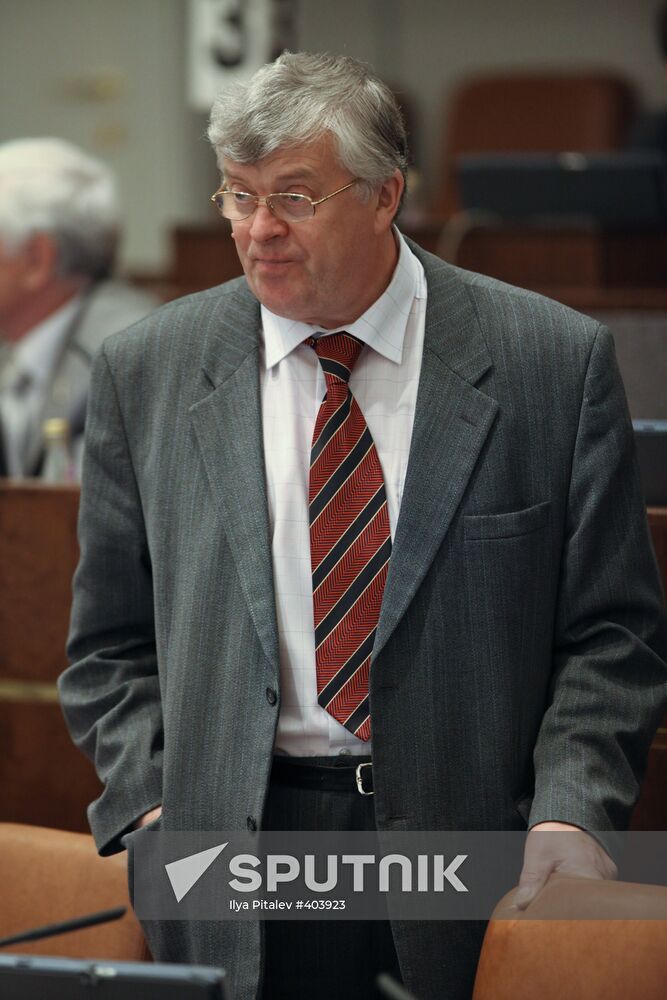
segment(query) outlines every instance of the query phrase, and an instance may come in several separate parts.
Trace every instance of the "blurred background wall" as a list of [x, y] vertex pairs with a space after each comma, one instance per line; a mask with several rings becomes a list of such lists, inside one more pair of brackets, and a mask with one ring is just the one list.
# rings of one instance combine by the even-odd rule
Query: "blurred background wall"
[[[169, 229], [177, 223], [211, 220], [208, 197], [219, 182], [213, 158], [205, 140], [206, 114], [189, 108], [187, 98], [188, 0], [0, 0], [0, 141], [21, 136], [60, 135], [107, 159], [119, 173], [126, 212], [126, 235], [122, 258], [124, 269], [157, 274], [169, 264]], [[436, 184], [444, 100], [458, 82], [471, 74], [503, 68], [604, 68], [625, 74], [634, 84], [644, 105], [655, 108], [667, 104], [667, 83], [654, 39], [654, 17], [659, 0], [468, 0], [295, 0], [295, 42], [299, 48], [345, 52], [369, 61], [414, 107], [416, 123], [415, 157], [428, 192]]]

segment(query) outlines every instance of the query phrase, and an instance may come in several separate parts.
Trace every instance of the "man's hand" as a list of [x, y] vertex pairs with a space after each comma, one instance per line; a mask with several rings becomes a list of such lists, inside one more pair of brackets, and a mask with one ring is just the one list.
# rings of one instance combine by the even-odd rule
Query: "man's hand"
[[576, 826], [558, 822], [544, 822], [534, 826], [528, 834], [524, 852], [524, 861], [517, 892], [512, 903], [516, 908], [524, 911], [542, 889], [551, 875], [555, 873], [571, 876], [595, 879], [616, 879], [617, 868], [609, 856], [593, 837]]
[[138, 819], [135, 823], [135, 829], [140, 829], [159, 817], [162, 812], [162, 806], [157, 806]]

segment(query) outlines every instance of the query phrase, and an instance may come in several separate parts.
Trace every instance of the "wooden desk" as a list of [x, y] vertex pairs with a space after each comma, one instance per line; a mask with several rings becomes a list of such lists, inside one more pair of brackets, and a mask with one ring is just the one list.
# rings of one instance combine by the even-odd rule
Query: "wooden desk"
[[[492, 276], [508, 283], [535, 290], [560, 288], [637, 291], [667, 290], [667, 230], [603, 231], [583, 226], [510, 224], [474, 224], [463, 217], [457, 225], [457, 219], [447, 224], [453, 228], [452, 246], [457, 248], [455, 263], [463, 268]], [[441, 248], [447, 245], [442, 232], [439, 238]]]
[[[493, 227], [470, 228], [456, 243], [458, 249], [451, 261], [464, 268], [539, 292], [582, 311], [617, 309], [667, 309], [667, 232], [603, 233], [579, 228]], [[166, 300], [213, 286], [240, 275], [242, 271], [228, 225], [221, 220], [212, 223], [176, 226], [172, 232], [173, 266], [168, 274], [156, 281], [139, 280], [151, 287]], [[437, 252], [443, 225], [438, 219], [414, 216], [399, 220], [399, 228], [429, 252]]]

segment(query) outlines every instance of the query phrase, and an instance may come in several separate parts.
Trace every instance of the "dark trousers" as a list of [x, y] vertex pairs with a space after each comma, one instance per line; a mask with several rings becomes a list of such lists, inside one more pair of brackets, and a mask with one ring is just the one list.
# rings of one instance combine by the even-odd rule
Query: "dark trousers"
[[[400, 970], [388, 921], [354, 921], [316, 919], [300, 921], [265, 920], [263, 927], [265, 959], [261, 1000], [293, 1000], [310, 997], [320, 1000], [372, 1000], [381, 996], [375, 986], [375, 978], [381, 972], [387, 972], [400, 982]], [[294, 774], [294, 779], [271, 780], [263, 826], [265, 830], [371, 831], [375, 829], [373, 796], [364, 796], [356, 792], [351, 774], [349, 791], [300, 786], [303, 765], [309, 769], [326, 766], [354, 768], [363, 758], [342, 755], [335, 758], [292, 758], [287, 765]]]

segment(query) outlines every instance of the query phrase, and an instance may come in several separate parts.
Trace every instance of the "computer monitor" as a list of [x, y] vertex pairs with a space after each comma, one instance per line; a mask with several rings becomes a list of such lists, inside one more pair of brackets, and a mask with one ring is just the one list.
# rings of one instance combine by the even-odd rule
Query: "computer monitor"
[[464, 154], [457, 159], [461, 203], [464, 210], [515, 220], [539, 220], [543, 218], [586, 219], [610, 228], [635, 227], [660, 227], [667, 224], [667, 161], [661, 154], [648, 151], [620, 151], [594, 154], [567, 152], [555, 154], [514, 153], [502, 154]]
[[53, 957], [14, 954], [0, 955], [0, 996], [20, 1000], [124, 1000], [230, 1000], [224, 971], [204, 966], [152, 963], [148, 962], [116, 962], [101, 960], [81, 960]]

